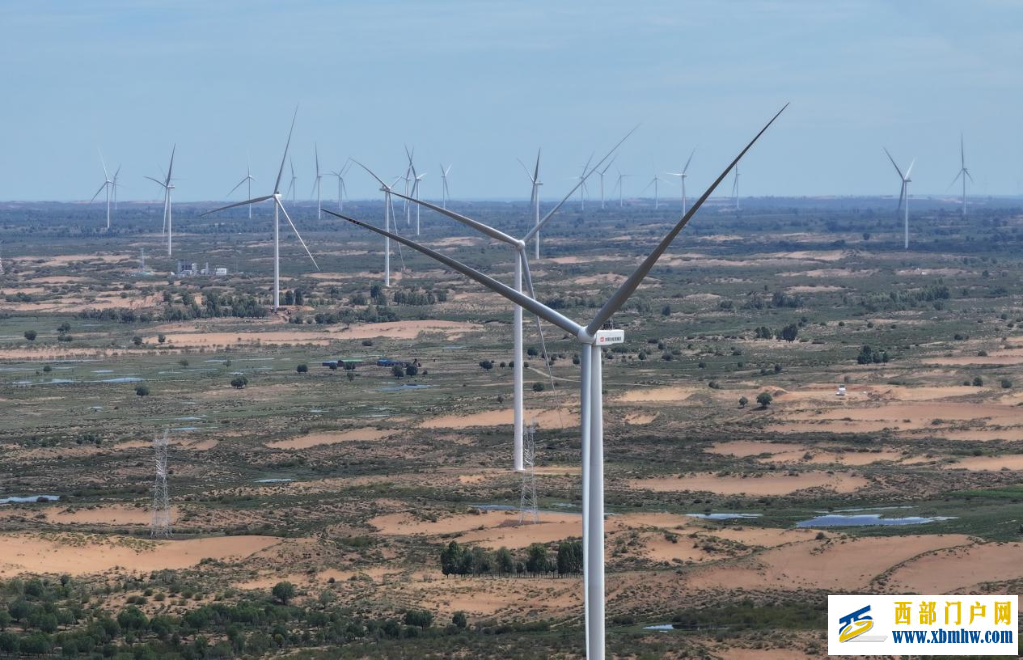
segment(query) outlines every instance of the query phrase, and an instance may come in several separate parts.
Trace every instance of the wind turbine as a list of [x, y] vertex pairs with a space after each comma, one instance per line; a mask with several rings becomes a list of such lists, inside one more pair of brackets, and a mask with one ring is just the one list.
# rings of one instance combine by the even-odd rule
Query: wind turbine
[[609, 168], [613, 164], [614, 158], [606, 165], [603, 170], [599, 170], [595, 173], [599, 176], [600, 184], [601, 210], [604, 210], [605, 206], [604, 187], [604, 176]]
[[[530, 181], [532, 186], [531, 191], [530, 206], [533, 210], [534, 216], [534, 226], [540, 225], [540, 210], [539, 187], [543, 185], [539, 177], [539, 171], [541, 150], [538, 148], [536, 163], [532, 174], [522, 161], [517, 159]], [[538, 230], [535, 235], [535, 259], [540, 259], [540, 234]]]
[[172, 149], [169, 166], [166, 175], [165, 180], [162, 181], [152, 177], [144, 177], [163, 187], [164, 191], [163, 231], [167, 234], [167, 252], [168, 256], [172, 256], [172, 201], [171, 192], [175, 187], [172, 182], [172, 174], [174, 157], [176, 150], [176, 144]]
[[297, 114], [298, 108], [296, 108], [275, 185], [272, 193], [265, 196], [254, 198], [224, 206], [201, 214], [203, 216], [239, 206], [256, 204], [273, 199], [274, 209], [273, 234], [274, 238], [274, 287], [273, 308], [276, 312], [280, 306], [280, 241], [279, 233], [280, 226], [279, 217], [282, 213], [315, 267], [319, 270], [318, 265], [287, 212], [282, 202], [282, 196], [280, 192], [280, 185]]
[[289, 157], [289, 164], [291, 172], [291, 177], [289, 187], [285, 194], [285, 198], [290, 192], [292, 199], [293, 206], [296, 202], [297, 186], [297, 177], [294, 170], [293, 162]]
[[[418, 201], [419, 195], [419, 190], [422, 179], [428, 174], [418, 174], [415, 169], [413, 161], [414, 148], [411, 153], [406, 146], [406, 152], [409, 162], [407, 172], [411, 172], [411, 178], [406, 180], [411, 181], [411, 198], [405, 196], [407, 212], [407, 219], [411, 209], [407, 206], [410, 201], [414, 202]], [[416, 209], [416, 235], [420, 236], [420, 208], [417, 204]]]
[[413, 241], [349, 218], [344, 218], [356, 225], [398, 241], [459, 272], [576, 337], [581, 346], [580, 409], [582, 444], [584, 569], [584, 592], [586, 639], [586, 657], [590, 660], [603, 660], [605, 655], [604, 525], [603, 410], [602, 350], [604, 346], [625, 342], [622, 330], [607, 330], [603, 327], [634, 293], [661, 256], [710, 195], [751, 147], [784, 110], [787, 104], [764, 127], [717, 178], [692, 207], [661, 240], [656, 247], [621, 285], [585, 327], [553, 309], [462, 263]]
[[[389, 186], [371, 170], [360, 162], [352, 160], [361, 167], [369, 174], [378, 181], [385, 196], [384, 208], [385, 214], [385, 228], [389, 234], [391, 220], [394, 216], [392, 202], [392, 194], [399, 194], [392, 189], [402, 177], [397, 177]], [[390, 287], [390, 237], [385, 235], [385, 287]], [[329, 214], [346, 219], [345, 217], [331, 211], [327, 210]], [[397, 225], [396, 217], [395, 224]]]
[[623, 179], [632, 176], [631, 174], [624, 174], [616, 167], [618, 174], [615, 187], [619, 190], [619, 196], [620, 208], [623, 208]]
[[[586, 179], [596, 171], [598, 167], [610, 158], [618, 148], [636, 129], [635, 127], [613, 147], [595, 167], [584, 172], [575, 185], [549, 213], [538, 223], [528, 230], [522, 238], [518, 239], [473, 219], [427, 202], [411, 198], [406, 199], [419, 207], [424, 206], [470, 227], [496, 240], [508, 245], [515, 251], [514, 290], [521, 294], [523, 290], [523, 272], [529, 297], [534, 298], [533, 284], [527, 256], [527, 245], [545, 223], [566, 203], [579, 187], [585, 184]], [[515, 471], [523, 471], [524, 390], [523, 359], [523, 308], [517, 304], [514, 309], [513, 332], [513, 359], [514, 395], [513, 408], [514, 412], [513, 459]], [[543, 333], [537, 317], [537, 327], [542, 343]]]
[[[690, 163], [695, 152], [695, 148], [694, 148], [681, 171], [676, 173], [669, 172], [669, 176], [675, 176], [680, 179], [681, 187], [682, 213], [686, 212], [687, 201], [686, 194], [686, 186], [687, 170]], [[738, 171], [738, 166], [736, 169], [736, 174]]]
[[449, 199], [448, 176], [451, 168], [450, 164], [446, 169], [441, 162], [440, 166], [442, 183], [442, 205], [444, 209], [446, 209], [446, 205]]
[[974, 181], [965, 164], [963, 137], [961, 133], [961, 168], [956, 177], [952, 182], [949, 187], [953, 186], [962, 177], [962, 199], [961, 216], [965, 218], [966, 212], [966, 181], [968, 177], [972, 184]]
[[106, 191], [106, 228], [108, 232], [111, 227], [111, 193], [115, 188], [116, 177], [120, 169], [120, 165], [115, 175], [115, 179], [111, 179], [105, 166], [105, 163], [101, 151], [99, 153], [104, 174], [104, 182], [91, 199], [90, 205], [100, 193]]
[[738, 165], [736, 165], [734, 173], [734, 178], [732, 191], [732, 195], [734, 202], [734, 207], [735, 211], [740, 211], [739, 184], [739, 180], [740, 174]]
[[322, 215], [321, 206], [321, 178], [320, 167], [318, 157], [318, 148], [314, 142], [315, 162], [315, 173], [314, 189], [316, 193], [317, 205], [317, 220], [321, 219]]
[[643, 192], [649, 189], [651, 185], [654, 187], [655, 197], [655, 210], [659, 209], [659, 183], [662, 181], [656, 172], [653, 178], [644, 189]]
[[908, 185], [911, 181], [911, 171], [915, 163], [915, 158], [911, 163], [904, 175], [886, 148], [883, 149], [889, 158], [896, 170], [901, 180], [901, 188], [899, 202], [896, 212], [896, 218], [900, 209], [904, 209], [904, 249], [908, 249], [909, 245], [909, 208]]
[[[247, 172], [246, 177], [241, 180], [236, 186], [229, 191], [228, 196], [229, 196], [242, 185], [247, 183], [248, 185], [247, 197], [251, 199], [251, 183], [255, 178], [251, 176], [249, 164], [247, 161]], [[252, 207], [251, 204], [248, 208], [249, 219], [252, 220]]]
[[581, 181], [581, 187], [579, 187], [580, 210], [582, 213], [585, 209], [585, 196], [588, 190], [585, 184], [586, 173], [589, 168], [590, 161], [587, 162], [582, 169], [582, 175], [575, 177], [571, 177]]
[[343, 212], [343, 197], [346, 191], [345, 177], [353, 162], [349, 159], [341, 169], [337, 171], [331, 171], [329, 175], [338, 178], [338, 210]]

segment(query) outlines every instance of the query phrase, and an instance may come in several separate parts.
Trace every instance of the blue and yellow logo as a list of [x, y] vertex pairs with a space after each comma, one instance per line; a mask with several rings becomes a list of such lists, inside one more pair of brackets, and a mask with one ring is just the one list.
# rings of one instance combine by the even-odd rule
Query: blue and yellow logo
[[850, 641], [872, 629], [873, 625], [872, 617], [868, 614], [871, 609], [869, 605], [861, 609], [841, 617], [839, 623], [839, 642], [845, 642]]

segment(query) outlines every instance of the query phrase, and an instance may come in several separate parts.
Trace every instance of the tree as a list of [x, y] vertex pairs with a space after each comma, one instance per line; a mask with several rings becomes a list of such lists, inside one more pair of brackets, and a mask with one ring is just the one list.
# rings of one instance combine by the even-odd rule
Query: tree
[[296, 369], [297, 373], [302, 374], [307, 373], [308, 371], [308, 365], [304, 363], [297, 365]]
[[137, 347], [142, 345], [143, 341], [142, 337], [138, 335], [135, 335], [132, 339], [133, 344]]
[[798, 324], [793, 323], [784, 327], [781, 332], [781, 337], [786, 341], [793, 342], [797, 337], [799, 329]]
[[26, 330], [24, 334], [25, 339], [31, 342], [36, 340], [37, 334], [35, 330]]
[[467, 626], [467, 617], [464, 611], [458, 611], [454, 613], [452, 618], [452, 622], [457, 628], [461, 629], [465, 629]]
[[762, 409], [766, 409], [773, 401], [773, 396], [767, 392], [763, 392], [757, 395], [757, 402]]
[[410, 377], [414, 377], [418, 375], [418, 368], [415, 364], [411, 364], [405, 367], [405, 374]]
[[166, 342], [166, 335], [162, 333], [161, 333], [159, 334], [158, 335], [158, 343], [163, 344]]
[[583, 562], [583, 551], [581, 541], [562, 541], [558, 547], [556, 563], [558, 573], [562, 575], [580, 573], [582, 572]]
[[396, 378], [400, 378], [404, 377], [405, 373], [405, 369], [400, 365], [394, 365], [392, 368], [392, 375]]
[[272, 589], [272, 596], [276, 599], [283, 605], [287, 605], [290, 600], [296, 595], [296, 587], [291, 583], [287, 581], [283, 581], [276, 584]]
[[145, 385], [140, 385], [135, 388], [135, 392], [137, 396], [142, 397], [149, 396], [150, 392], [149, 388]]
[[545, 573], [549, 570], [548, 554], [546, 546], [539, 543], [532, 543], [527, 550], [526, 570], [532, 573]]
[[404, 616], [404, 623], [410, 626], [414, 626], [422, 629], [426, 629], [432, 625], [433, 618], [433, 614], [426, 610], [408, 610]]
[[487, 371], [491, 370], [493, 367], [493, 363], [489, 360], [482, 360], [478, 363], [480, 367]]
[[672, 312], [670, 305], [666, 305], [662, 308], [661, 312], [663, 316], [670, 316]]
[[246, 387], [248, 382], [244, 376], [238, 376], [230, 381], [231, 386], [237, 389], [242, 389]]
[[509, 574], [514, 573], [514, 559], [507, 547], [502, 546], [498, 550], [495, 557], [498, 572], [502, 574]]
[[743, 396], [739, 398], [739, 406], [740, 408], [744, 408], [748, 405], [749, 401], [747, 397]]
[[463, 557], [464, 551], [457, 542], [451, 541], [446, 548], [442, 551], [440, 556], [442, 572], [445, 575], [460, 574], [463, 561]]
[[120, 612], [117, 617], [117, 622], [121, 629], [125, 631], [136, 630], [140, 631], [148, 627], [149, 621], [143, 612], [134, 606], [129, 606]]
[[538, 392], [542, 392], [546, 389], [544, 383], [540, 382], [535, 382], [532, 386], [533, 391]]

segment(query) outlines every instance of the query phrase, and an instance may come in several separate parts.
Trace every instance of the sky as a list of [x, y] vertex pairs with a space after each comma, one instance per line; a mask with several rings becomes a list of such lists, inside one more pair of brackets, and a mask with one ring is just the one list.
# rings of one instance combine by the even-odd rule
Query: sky
[[[886, 145], [903, 169], [916, 157], [911, 190], [917, 194], [946, 194], [959, 168], [959, 135], [965, 134], [967, 162], [978, 194], [1023, 194], [1023, 3], [1019, 0], [690, 0], [613, 1], [451, 0], [304, 1], [92, 0], [88, 2], [7, 0], [0, 5], [0, 200], [88, 200], [104, 180], [98, 148], [111, 172], [121, 165], [122, 199], [157, 199], [161, 190], [143, 176], [161, 177], [174, 144], [177, 201], [223, 200], [251, 163], [254, 195], [271, 193], [294, 108], [300, 108], [291, 149], [300, 198], [312, 198], [315, 146], [325, 174], [354, 157], [387, 178], [405, 172], [404, 147], [414, 148], [425, 199], [440, 195], [440, 164], [450, 165], [451, 197], [470, 199], [526, 199], [531, 187], [516, 158], [532, 164], [540, 147], [544, 199], [560, 197], [594, 151], [600, 155], [637, 123], [640, 127], [621, 149], [605, 180], [606, 195], [611, 198], [620, 167], [627, 196], [638, 196], [654, 175], [678, 170], [695, 147], [687, 191], [696, 196], [786, 101], [792, 105], [742, 162], [741, 195], [897, 195], [900, 181], [881, 149]], [[379, 196], [370, 176], [354, 168], [346, 181], [355, 199]], [[324, 198], [337, 198], [336, 178], [322, 179]], [[590, 197], [599, 197], [599, 182], [593, 181]], [[662, 197], [680, 192], [664, 185]]]

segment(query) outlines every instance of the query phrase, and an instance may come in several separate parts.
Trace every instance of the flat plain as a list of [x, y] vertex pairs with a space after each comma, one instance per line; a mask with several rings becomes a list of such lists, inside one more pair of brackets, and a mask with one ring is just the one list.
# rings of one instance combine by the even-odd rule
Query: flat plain
[[[315, 271], [294, 239], [283, 240], [283, 310], [272, 313], [270, 217], [196, 217], [206, 206], [180, 205], [174, 259], [163, 251], [159, 207], [123, 203], [108, 234], [97, 206], [11, 203], [0, 209], [4, 272], [0, 283], [0, 503], [0, 544], [0, 604], [45, 602], [61, 624], [52, 629], [27, 616], [10, 630], [60, 646], [82, 638], [109, 614], [120, 626], [97, 646], [222, 657], [288, 652], [298, 657], [582, 657], [582, 582], [575, 569], [558, 570], [555, 558], [581, 536], [577, 345], [556, 328], [544, 327], [551, 379], [532, 320], [527, 318], [526, 416], [536, 420], [536, 480], [541, 523], [520, 525], [521, 476], [511, 471], [511, 308], [502, 300], [406, 248], [393, 254], [394, 286], [382, 290], [382, 241], [300, 205], [292, 212], [321, 267]], [[741, 214], [725, 203], [707, 204], [615, 321], [627, 342], [605, 352], [608, 649], [624, 657], [800, 658], [825, 654], [823, 609], [827, 592], [1018, 593], [1023, 582], [1023, 212], [1013, 200], [979, 200], [964, 219], [947, 200], [917, 200], [909, 251], [889, 199], [746, 199]], [[586, 319], [652, 247], [679, 210], [634, 200], [623, 208], [568, 205], [543, 233], [542, 258], [531, 264], [539, 298], [574, 318]], [[507, 250], [435, 214], [423, 213], [423, 243], [507, 282], [513, 273]], [[171, 539], [150, 539], [154, 436], [170, 437]], [[458, 211], [506, 230], [526, 228], [525, 204], [452, 202]], [[174, 275], [177, 259], [229, 269], [223, 277]], [[446, 575], [441, 553], [453, 545], [472, 561]], [[345, 212], [379, 223], [380, 203], [354, 203]], [[380, 358], [416, 362], [412, 371], [375, 366]], [[132, 625], [136, 612], [172, 632]], [[275, 614], [247, 619], [234, 616], [248, 606]], [[349, 360], [354, 369], [322, 367], [327, 360]], [[296, 593], [270, 592], [285, 581]]]

